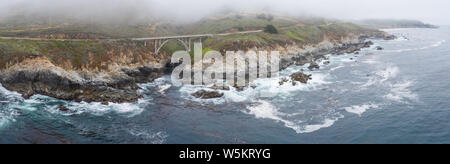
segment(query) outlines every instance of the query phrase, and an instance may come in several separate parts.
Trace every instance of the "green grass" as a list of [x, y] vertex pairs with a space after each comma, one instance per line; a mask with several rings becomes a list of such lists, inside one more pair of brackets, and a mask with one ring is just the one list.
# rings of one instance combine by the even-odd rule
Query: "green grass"
[[44, 56], [55, 64], [63, 67], [67, 66], [66, 63], [70, 63], [74, 69], [80, 69], [84, 68], [93, 69], [100, 69], [98, 70], [106, 69], [104, 65], [119, 59], [120, 59], [120, 55], [127, 55], [127, 58], [133, 59], [132, 63], [139, 63], [138, 59], [148, 58], [146, 54], [153, 52], [151, 48], [142, 46], [144, 44], [134, 44], [128, 41], [120, 41], [116, 42], [104, 41], [75, 41], [45, 40], [40, 41], [32, 40], [4, 39], [0, 39], [0, 69], [4, 69], [7, 64], [10, 65], [21, 61], [32, 56]]
[[298, 41], [305, 42], [305, 40], [299, 36], [298, 36], [291, 31], [288, 31], [287, 33], [286, 31], [286, 35], [289, 37]]
[[283, 27], [295, 25], [299, 20], [284, 18], [286, 17], [280, 17], [276, 16], [273, 20], [262, 19], [258, 19], [256, 14], [251, 14], [236, 16], [240, 14], [231, 14], [227, 16], [218, 16], [221, 18], [206, 18], [197, 23], [193, 24], [188, 28], [187, 33], [221, 33], [228, 32], [231, 30], [240, 31], [257, 30], [261, 30], [268, 25], [272, 24], [278, 27]]

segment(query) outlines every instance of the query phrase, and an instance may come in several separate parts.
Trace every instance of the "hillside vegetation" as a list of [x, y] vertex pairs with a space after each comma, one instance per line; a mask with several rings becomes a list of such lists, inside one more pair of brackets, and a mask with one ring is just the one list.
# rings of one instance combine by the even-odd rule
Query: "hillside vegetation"
[[[57, 65], [67, 69], [84, 70], [105, 70], [110, 69], [111, 65], [141, 65], [153, 61], [157, 62], [164, 59], [177, 50], [185, 50], [177, 41], [170, 41], [163, 48], [160, 56], [155, 56], [153, 46], [144, 46], [144, 42], [134, 42], [128, 38], [139, 37], [164, 36], [191, 34], [228, 34], [209, 38], [203, 41], [203, 47], [207, 50], [217, 50], [223, 52], [227, 50], [247, 50], [254, 47], [269, 49], [278, 46], [294, 45], [301, 46], [315, 44], [325, 40], [337, 41], [351, 34], [375, 33], [379, 31], [364, 28], [354, 24], [317, 18], [311, 18], [289, 17], [265, 13], [235, 13], [208, 17], [196, 22], [182, 25], [159, 22], [144, 24], [127, 25], [89, 24], [79, 24], [71, 22], [59, 23], [60, 24], [44, 22], [32, 24], [0, 22], [0, 69], [4, 69], [29, 57], [44, 56]], [[261, 31], [269, 25], [275, 27], [278, 32], [273, 34]], [[260, 30], [260, 32], [243, 33], [237, 34], [239, 32], [253, 31]], [[101, 40], [103, 39], [117, 39], [115, 40]]]

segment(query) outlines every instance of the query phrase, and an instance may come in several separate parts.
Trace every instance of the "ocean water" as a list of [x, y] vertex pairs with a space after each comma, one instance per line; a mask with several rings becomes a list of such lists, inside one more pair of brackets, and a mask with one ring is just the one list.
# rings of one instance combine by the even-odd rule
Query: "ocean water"
[[[183, 143], [309, 143], [450, 143], [450, 43], [450, 27], [443, 27], [439, 29], [395, 29], [386, 31], [400, 37], [392, 41], [375, 40], [375, 45], [362, 51], [359, 55], [351, 54], [330, 57], [331, 65], [322, 65], [320, 70], [306, 72], [313, 75], [309, 84], [301, 84], [294, 86], [290, 84], [279, 85], [280, 78], [285, 77], [305, 67], [293, 66], [281, 72], [281, 77], [256, 80], [257, 87], [238, 92], [233, 90], [224, 92], [224, 98], [210, 100], [200, 100], [189, 95], [205, 86], [191, 86], [175, 87], [170, 84], [170, 77], [162, 77], [153, 83], [141, 84], [141, 92], [146, 96], [136, 103], [102, 105], [98, 103], [80, 103], [63, 101], [40, 95], [25, 100], [18, 94], [7, 90], [0, 86], [0, 143], [137, 143], [160, 144]], [[71, 109], [69, 112], [61, 112], [56, 108], [60, 105], [65, 105]], [[381, 46], [386, 49], [380, 51], [375, 50], [375, 46]]]

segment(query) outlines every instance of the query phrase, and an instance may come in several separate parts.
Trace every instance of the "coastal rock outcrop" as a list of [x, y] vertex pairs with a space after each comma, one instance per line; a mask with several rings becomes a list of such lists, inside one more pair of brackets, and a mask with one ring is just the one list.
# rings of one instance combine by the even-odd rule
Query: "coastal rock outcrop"
[[303, 73], [304, 72], [299, 72], [292, 74], [290, 77], [293, 82], [300, 82], [306, 84], [307, 84], [308, 81], [312, 79], [312, 77], [311, 79], [312, 75], [308, 75]]
[[311, 62], [309, 67], [307, 68], [310, 70], [320, 69], [320, 66], [315, 62]]
[[208, 91], [204, 90], [200, 90], [196, 92], [191, 95], [197, 98], [206, 99], [210, 99], [219, 98], [224, 96], [224, 94], [216, 91]]
[[152, 81], [161, 70], [156, 69], [151, 71], [142, 71], [138, 68], [134, 71], [140, 76], [130, 76], [125, 72], [120, 71], [99, 73], [83, 71], [68, 71], [54, 65], [45, 58], [34, 58], [32, 59], [27, 59], [20, 63], [13, 66], [7, 70], [1, 72], [0, 82], [6, 89], [15, 91], [21, 94], [24, 98], [28, 98], [34, 95], [39, 94], [65, 100], [92, 102], [115, 102], [119, 103], [128, 102], [134, 102], [143, 96], [137, 92], [138, 87], [136, 81], [144, 81], [143, 78], [147, 74], [146, 81]]
[[229, 86], [213, 85], [214, 86], [210, 87], [211, 89], [218, 90], [222, 90], [229, 91], [230, 89], [230, 87]]
[[284, 84], [289, 82], [293, 84], [291, 85], [297, 85], [297, 82], [304, 83], [302, 84], [307, 84], [309, 80], [313, 79], [312, 78], [312, 75], [310, 75], [306, 74], [301, 71], [294, 73], [291, 75], [290, 76], [290, 80], [287, 78], [282, 78], [280, 82], [279, 83], [280, 85], [284, 85]]
[[65, 112], [69, 111], [70, 109], [68, 107], [61, 105], [59, 105], [58, 108], [60, 111]]

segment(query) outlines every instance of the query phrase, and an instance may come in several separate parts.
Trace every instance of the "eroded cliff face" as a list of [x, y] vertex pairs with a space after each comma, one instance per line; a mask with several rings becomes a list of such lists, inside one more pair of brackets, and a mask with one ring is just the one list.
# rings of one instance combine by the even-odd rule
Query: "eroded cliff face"
[[0, 83], [7, 89], [21, 93], [23, 97], [27, 98], [36, 94], [46, 95], [52, 97], [65, 100], [92, 102], [115, 102], [119, 103], [128, 102], [135, 102], [142, 96], [137, 92], [138, 88], [137, 83], [150, 82], [156, 78], [161, 76], [165, 71], [164, 65], [157, 63], [149, 63], [145, 65], [135, 66], [116, 66], [115, 70], [99, 71], [77, 70], [65, 69], [52, 63], [47, 57], [30, 57], [0, 72]]

